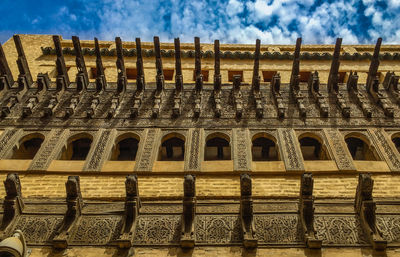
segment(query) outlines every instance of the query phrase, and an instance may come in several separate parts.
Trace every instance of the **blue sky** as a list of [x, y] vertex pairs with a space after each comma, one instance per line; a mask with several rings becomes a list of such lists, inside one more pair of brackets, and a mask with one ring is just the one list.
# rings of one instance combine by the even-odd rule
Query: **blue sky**
[[345, 44], [369, 43], [373, 45], [378, 37], [382, 37], [385, 44], [400, 44], [400, 0], [375, 1], [371, 0], [339, 0], [335, 1], [309, 0], [254, 0], [250, 1], [232, 0], [193, 0], [189, 1], [169, 0], [156, 1], [152, 0], [134, 1], [128, 0], [5, 0], [0, 0], [0, 42], [3, 43], [14, 34], [61, 34], [65, 39], [77, 34], [82, 39], [91, 39], [95, 36], [102, 40], [113, 40], [116, 35], [127, 41], [132, 41], [136, 37], [141, 37], [143, 41], [152, 41], [153, 35], [158, 35], [162, 41], [173, 41], [173, 37], [180, 37], [182, 42], [192, 42], [194, 36], [199, 36], [202, 42], [211, 42], [215, 39], [220, 39], [224, 43], [254, 43], [258, 37], [263, 43], [271, 43], [294, 44], [296, 38], [302, 35], [304, 44], [322, 43], [333, 44], [336, 37], [342, 37]]

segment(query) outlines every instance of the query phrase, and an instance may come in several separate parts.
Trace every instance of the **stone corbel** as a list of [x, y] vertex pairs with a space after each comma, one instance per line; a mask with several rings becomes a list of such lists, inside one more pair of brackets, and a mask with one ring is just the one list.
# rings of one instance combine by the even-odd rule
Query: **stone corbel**
[[115, 95], [111, 100], [111, 105], [108, 111], [107, 117], [110, 118], [114, 117], [114, 116], [116, 113], [116, 111], [119, 106], [121, 101], [120, 102], [120, 98], [122, 98], [122, 95]]
[[195, 179], [196, 179], [194, 175], [185, 175], [184, 182], [184, 190], [183, 205], [182, 226], [181, 243], [181, 247], [186, 248], [193, 248], [195, 243], [194, 236], [194, 228], [195, 222], [194, 222], [196, 211], [196, 203], [197, 203], [195, 187]]
[[376, 224], [376, 214], [375, 212], [376, 208], [376, 204], [374, 200], [372, 195], [373, 187], [374, 182], [371, 177], [371, 174], [359, 174], [359, 179], [355, 199], [355, 210], [359, 217], [362, 228], [367, 237], [371, 244], [374, 250], [381, 251], [385, 251], [387, 245], [387, 241], [383, 239], [379, 230]]
[[280, 91], [281, 79], [280, 75], [281, 74], [277, 73], [272, 77], [271, 86], [271, 88], [275, 103], [277, 107], [277, 114], [279, 118], [284, 118], [285, 116], [285, 109], [286, 109], [283, 104], [283, 98]]
[[368, 118], [372, 118], [372, 109], [368, 102], [367, 98], [358, 90], [358, 77], [357, 72], [352, 73], [354, 72], [351, 71], [347, 82], [347, 89], [352, 97], [356, 99], [357, 103], [362, 110], [364, 115]]
[[133, 101], [133, 105], [130, 110], [131, 114], [131, 117], [134, 118], [138, 116], [139, 114], [139, 109], [142, 103], [143, 99], [143, 91], [136, 91], [134, 97]]
[[241, 84], [241, 76], [239, 75], [234, 75], [233, 78], [233, 90], [234, 106], [236, 113], [236, 118], [240, 119], [242, 117], [243, 111], [243, 100], [242, 93], [240, 88]]
[[141, 201], [139, 195], [137, 175], [128, 175], [125, 182], [126, 194], [125, 207], [125, 211], [122, 228], [120, 232], [119, 238], [117, 239], [117, 243], [120, 248], [128, 248], [132, 247], [137, 221], [137, 217], [139, 216], [139, 211], [141, 207]]
[[14, 173], [9, 173], [4, 183], [6, 194], [3, 205], [4, 212], [0, 232], [0, 239], [2, 240], [7, 237], [13, 224], [16, 219], [22, 212], [24, 207], [24, 203], [22, 199], [21, 186], [20, 180], [18, 174]]
[[133, 101], [133, 105], [131, 108], [131, 117], [134, 118], [138, 116], [139, 114], [139, 109], [141, 105], [143, 98], [145, 87], [145, 80], [142, 55], [141, 43], [140, 38], [136, 38], [136, 48], [137, 58], [136, 65], [137, 71], [136, 86], [137, 88], [134, 97]]
[[396, 73], [389, 71], [388, 71], [385, 76], [384, 80], [383, 85], [386, 91], [392, 94], [395, 98], [397, 103], [400, 104], [400, 91], [398, 85], [399, 80], [400, 76], [394, 74]]
[[304, 240], [307, 247], [313, 249], [321, 249], [322, 241], [316, 238], [316, 232], [314, 228], [314, 210], [313, 183], [312, 173], [304, 173], [301, 178], [300, 196], [299, 207], [299, 212], [302, 231]]
[[392, 118], [394, 117], [394, 109], [389, 102], [386, 96], [379, 92], [379, 85], [380, 83], [378, 77], [374, 77], [372, 81], [372, 85], [369, 88], [368, 92], [372, 97], [377, 104], [382, 107], [386, 116]]
[[[152, 111], [152, 116], [153, 118], [157, 118], [159, 115], [161, 108], [163, 95], [163, 91], [157, 92], [157, 90], [154, 96], [154, 101]], [[162, 75], [162, 78], [158, 78], [158, 80], [163, 81], [164, 81], [164, 77]]]
[[240, 213], [241, 227], [243, 235], [243, 244], [245, 248], [253, 248], [257, 247], [258, 243], [257, 239], [255, 237], [255, 227], [253, 213], [252, 187], [252, 180], [248, 174], [241, 174], [240, 179], [241, 194], [240, 205]]
[[23, 107], [22, 113], [22, 117], [26, 117], [32, 114], [32, 112], [33, 108], [37, 105], [39, 101], [37, 96], [32, 96], [31, 98], [30, 96], [27, 102], [27, 105]]
[[70, 238], [69, 234], [73, 226], [76, 224], [82, 213], [83, 203], [80, 187], [80, 181], [79, 176], [69, 176], [66, 185], [66, 192], [67, 196], [66, 198], [67, 206], [67, 210], [63, 220], [61, 226], [53, 240], [53, 244], [55, 248], [60, 248], [64, 249], [68, 247]]
[[59, 102], [59, 94], [56, 94], [50, 98], [49, 103], [47, 107], [44, 107], [43, 112], [43, 117], [49, 117], [53, 115], [56, 108]]
[[96, 110], [100, 102], [100, 100], [98, 96], [96, 96], [92, 99], [90, 107], [87, 109], [86, 114], [87, 118], [93, 118], [96, 112]]
[[329, 112], [328, 105], [326, 99], [326, 97], [321, 93], [320, 92], [320, 82], [319, 78], [318, 73], [316, 70], [310, 77], [308, 83], [308, 87], [316, 103], [320, 110], [322, 116], [324, 117], [328, 117]]
[[37, 81], [38, 91], [40, 91], [44, 89], [47, 91], [48, 90], [51, 88], [51, 81], [49, 77], [48, 73], [39, 73], [37, 76]]
[[70, 101], [70, 105], [66, 108], [65, 114], [65, 118], [67, 118], [73, 115], [77, 106], [79, 103], [81, 99], [81, 95], [77, 96], [73, 96]]
[[173, 110], [172, 108], [173, 113], [173, 117], [177, 117], [181, 115], [182, 99], [183, 80], [183, 76], [181, 75], [176, 75], [175, 78], [175, 88], [174, 103]]
[[10, 96], [7, 100], [7, 104], [1, 107], [1, 115], [0, 113], [1, 118], [5, 118], [6, 117], [11, 113], [11, 109], [18, 103], [19, 103], [19, 100], [17, 95], [12, 95], [14, 96]]

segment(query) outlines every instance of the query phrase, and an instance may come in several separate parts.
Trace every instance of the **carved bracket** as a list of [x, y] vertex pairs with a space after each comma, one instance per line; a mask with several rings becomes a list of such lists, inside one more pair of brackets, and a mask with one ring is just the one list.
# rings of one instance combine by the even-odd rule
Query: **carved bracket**
[[18, 66], [19, 71], [18, 80], [18, 84], [19, 90], [21, 90], [31, 88], [33, 81], [29, 68], [28, 64], [22, 45], [19, 35], [14, 35], [13, 37], [14, 41], [18, 54], [17, 64]]
[[159, 115], [159, 113], [161, 108], [164, 89], [165, 85], [161, 55], [160, 44], [159, 37], [154, 36], [154, 45], [156, 61], [156, 67], [157, 71], [156, 80], [156, 90], [154, 96], [154, 101], [152, 111], [152, 117], [156, 119]]
[[251, 177], [247, 174], [241, 174], [240, 179], [241, 196], [240, 203], [240, 213], [241, 227], [243, 235], [243, 243], [245, 248], [253, 248], [257, 247], [258, 243], [257, 239], [255, 237], [256, 232], [254, 222], [252, 192], [252, 182]]
[[387, 91], [393, 94], [398, 104], [400, 104], [400, 91], [398, 87], [398, 84], [400, 76], [394, 74], [396, 73], [389, 71], [388, 71], [385, 76], [384, 80], [383, 85], [386, 90]]
[[71, 98], [69, 106], [66, 109], [65, 114], [65, 118], [67, 118], [73, 115], [77, 106], [78, 105], [80, 101], [82, 96], [80, 95], [78, 96], [74, 96]]
[[80, 188], [80, 181], [79, 176], [69, 176], [67, 181], [65, 185], [66, 185], [66, 192], [67, 196], [66, 198], [67, 206], [67, 210], [63, 220], [61, 226], [53, 240], [53, 244], [55, 248], [67, 248], [70, 240], [69, 234], [72, 228], [77, 222], [81, 215], [83, 206], [83, 201]]
[[14, 80], [5, 55], [1, 43], [0, 46], [0, 91], [7, 89], [7, 90], [12, 88], [15, 82]]
[[299, 211], [301, 226], [305, 243], [306, 243], [307, 247], [314, 249], [320, 249], [323, 241], [316, 239], [316, 233], [314, 227], [314, 210], [313, 183], [312, 173], [304, 173], [301, 178], [300, 197], [299, 207]]
[[56, 108], [59, 102], [59, 94], [55, 94], [50, 98], [48, 106], [43, 108], [43, 117], [49, 117], [53, 115]]
[[132, 247], [133, 242], [134, 238], [134, 233], [136, 229], [137, 219], [139, 215], [139, 211], [141, 207], [141, 201], [139, 195], [137, 175], [127, 175], [125, 183], [126, 193], [125, 208], [125, 212], [123, 220], [123, 223], [119, 238], [117, 239], [117, 243], [120, 248], [128, 248]]
[[98, 93], [105, 89], [107, 84], [103, 66], [102, 61], [100, 49], [99, 45], [98, 40], [97, 38], [94, 38], [95, 44], [96, 64], [96, 92]]
[[308, 83], [308, 87], [316, 103], [320, 110], [322, 116], [324, 117], [328, 117], [329, 112], [328, 105], [326, 99], [326, 97], [321, 93], [320, 92], [320, 82], [319, 78], [318, 73], [316, 70], [310, 77]]
[[182, 226], [181, 243], [181, 247], [186, 248], [193, 248], [195, 243], [194, 236], [194, 228], [195, 222], [194, 222], [196, 211], [196, 205], [197, 201], [196, 197], [195, 182], [196, 177], [193, 175], [185, 175], [184, 180], [184, 190], [183, 205]]
[[387, 245], [387, 241], [383, 239], [379, 230], [376, 224], [376, 214], [375, 212], [376, 208], [376, 204], [374, 200], [372, 195], [373, 187], [374, 182], [371, 177], [371, 174], [359, 174], [359, 179], [355, 199], [355, 210], [359, 217], [364, 232], [375, 250], [381, 251], [385, 250]]
[[285, 116], [285, 111], [286, 109], [283, 104], [283, 98], [281, 94], [280, 88], [281, 82], [281, 78], [279, 73], [276, 73], [272, 78], [271, 84], [271, 88], [274, 99], [277, 109], [277, 114], [279, 118], [284, 118]]
[[16, 219], [22, 212], [24, 207], [24, 203], [22, 199], [21, 185], [20, 180], [18, 174], [14, 173], [9, 173], [4, 183], [6, 194], [4, 199], [3, 206], [4, 212], [0, 232], [1, 230], [0, 239], [4, 239], [9, 233], [13, 223]]
[[93, 118], [95, 114], [97, 108], [100, 102], [100, 100], [98, 96], [96, 96], [92, 99], [90, 107], [87, 109], [86, 114], [87, 118]]
[[358, 77], [357, 72], [352, 73], [354, 72], [351, 71], [347, 82], [347, 89], [349, 92], [350, 96], [356, 99], [357, 103], [362, 110], [364, 115], [368, 118], [372, 118], [372, 109], [368, 102], [367, 98], [358, 90]]
[[299, 84], [300, 82], [300, 77], [299, 73], [300, 69], [300, 51], [302, 38], [298, 38], [296, 42], [296, 46], [295, 50], [294, 55], [292, 70], [290, 81], [290, 88], [291, 94], [296, 103], [298, 107], [299, 111], [301, 117], [306, 117], [306, 109], [303, 102], [304, 98], [301, 93]]
[[89, 79], [82, 51], [80, 43], [79, 37], [73, 35], [72, 39], [75, 52], [76, 55], [76, 59], [75, 59], [78, 72], [76, 76], [77, 91], [80, 92], [84, 89], [86, 90], [89, 84]]
[[56, 63], [57, 72], [56, 85], [57, 91], [61, 91], [62, 90], [67, 89], [70, 84], [67, 67], [66, 67], [63, 54], [60, 40], [60, 36], [56, 35], [53, 36], [53, 40], [55, 47], [57, 56]]
[[37, 81], [38, 91], [40, 91], [44, 89], [49, 90], [51, 87], [51, 81], [49, 77], [48, 73], [39, 73], [37, 76]]
[[107, 117], [110, 118], [114, 117], [114, 116], [116, 113], [116, 111], [120, 104], [120, 100], [121, 96], [113, 96], [113, 98], [111, 100], [111, 105], [108, 111]]
[[33, 97], [29, 97], [28, 102], [27, 100], [27, 105], [23, 107], [22, 113], [22, 117], [26, 117], [32, 114], [32, 111], [33, 109], [38, 103], [39, 102], [38, 97], [34, 96]]
[[239, 75], [234, 75], [233, 78], [233, 92], [234, 106], [236, 113], [236, 118], [240, 119], [242, 117], [243, 111], [243, 98], [242, 93], [240, 88], [241, 84], [241, 76]]
[[1, 107], [1, 112], [0, 117], [3, 118], [7, 117], [11, 112], [11, 110], [19, 101], [18, 96], [11, 96], [6, 100], [6, 104], [5, 105]]

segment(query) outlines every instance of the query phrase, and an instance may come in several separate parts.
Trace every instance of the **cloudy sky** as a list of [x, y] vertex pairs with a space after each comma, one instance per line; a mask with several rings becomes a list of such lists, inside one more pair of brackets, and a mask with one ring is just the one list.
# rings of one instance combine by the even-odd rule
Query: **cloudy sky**
[[264, 43], [294, 44], [297, 37], [302, 36], [304, 43], [334, 43], [336, 37], [343, 37], [343, 43], [363, 43], [374, 44], [378, 36], [382, 37], [385, 44], [400, 43], [400, 0], [375, 1], [371, 0], [331, 0], [327, 1], [315, 0], [253, 0], [249, 1], [235, 0], [190, 0], [186, 1], [172, 0], [144, 0], [140, 1], [128, 0], [0, 0], [0, 42], [4, 42], [14, 34], [61, 34], [65, 39], [77, 34], [82, 39], [91, 39], [95, 36], [103, 40], [112, 40], [116, 36], [120, 36], [123, 40], [130, 41], [137, 37], [141, 37], [143, 41], [151, 41], [154, 35], [159, 35], [162, 41], [172, 41], [174, 37], [180, 37], [182, 42], [192, 42], [194, 36], [199, 36], [202, 42], [211, 42], [215, 39], [220, 39], [224, 43], [253, 43], [257, 37]]

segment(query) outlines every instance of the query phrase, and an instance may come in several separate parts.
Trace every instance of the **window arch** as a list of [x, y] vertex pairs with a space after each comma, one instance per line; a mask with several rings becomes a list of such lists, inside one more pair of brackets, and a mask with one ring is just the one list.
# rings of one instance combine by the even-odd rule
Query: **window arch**
[[15, 147], [11, 157], [11, 159], [33, 159], [40, 148], [42, 143], [43, 143], [45, 137], [42, 134], [38, 133], [34, 133], [25, 136], [19, 141], [19, 145]]
[[81, 133], [71, 137], [68, 139], [66, 149], [65, 146], [61, 154], [61, 160], [85, 160], [90, 150], [93, 139], [93, 137], [89, 134], [85, 133]]
[[358, 133], [350, 133], [345, 137], [345, 141], [347, 145], [347, 147], [354, 161], [355, 160], [362, 160], [377, 161], [378, 159], [376, 154], [368, 139], [364, 136]]
[[252, 140], [252, 160], [255, 161], [278, 161], [279, 159], [279, 155], [277, 149], [276, 142], [275, 138], [272, 137], [265, 133], [259, 133], [254, 136]]
[[311, 133], [305, 133], [300, 136], [299, 137], [299, 141], [302, 154], [304, 160], [330, 160], [330, 157], [327, 150], [325, 145], [324, 145], [322, 140], [317, 136]]
[[231, 155], [230, 138], [226, 135], [222, 133], [213, 133], [206, 138], [206, 144], [205, 148], [204, 159], [205, 161], [216, 160], [231, 160]]
[[138, 150], [139, 142], [139, 137], [135, 134], [131, 133], [127, 133], [118, 137], [115, 142], [116, 142], [112, 153], [111, 160], [124, 161], [135, 161]]
[[396, 134], [392, 136], [392, 141], [394, 144], [398, 152], [400, 152], [400, 134], [396, 133]]
[[159, 152], [159, 161], [183, 161], [184, 159], [185, 147], [185, 139], [183, 135], [176, 133], [171, 133], [163, 137]]

